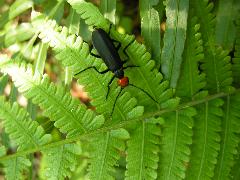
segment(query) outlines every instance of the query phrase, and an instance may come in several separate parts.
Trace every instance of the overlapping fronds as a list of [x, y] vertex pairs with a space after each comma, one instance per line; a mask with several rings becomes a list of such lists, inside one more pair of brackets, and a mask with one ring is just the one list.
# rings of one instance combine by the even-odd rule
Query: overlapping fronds
[[222, 124], [221, 141], [220, 152], [218, 158], [218, 162], [215, 170], [215, 174], [214, 179], [222, 179], [220, 180], [230, 179], [230, 172], [235, 162], [234, 161], [234, 157], [237, 153], [237, 147], [240, 141], [240, 125], [239, 121], [240, 117], [240, 95], [238, 92], [238, 94], [231, 96], [227, 96], [225, 99], [225, 103], [223, 107], [224, 114]]
[[204, 179], [208, 180], [212, 179], [214, 173], [214, 169], [217, 162], [217, 157], [219, 152], [220, 146], [220, 137], [219, 133], [221, 130], [221, 118], [223, 114], [221, 108], [223, 101], [219, 99], [215, 99], [215, 100], [207, 102], [203, 104], [196, 107], [198, 113], [194, 118], [193, 139], [193, 143], [191, 149], [191, 160], [189, 164], [189, 168], [187, 172], [187, 179], [195, 179], [200, 180]]
[[90, 146], [92, 150], [90, 154], [91, 158], [90, 173], [90, 179], [96, 179], [100, 180], [113, 179], [113, 173], [115, 172], [114, 168], [117, 164], [117, 160], [121, 159], [120, 158], [120, 153], [124, 151], [125, 149], [125, 145], [124, 140], [128, 139], [129, 135], [127, 131], [123, 129], [119, 129], [117, 130], [113, 130], [109, 132], [99, 134], [99, 135], [92, 138]]
[[164, 35], [164, 39], [163, 41], [164, 45], [162, 49], [161, 64], [161, 69], [165, 79], [168, 79], [170, 83], [170, 87], [175, 88], [176, 88], [178, 79], [179, 79], [180, 72], [182, 60], [182, 55], [184, 48], [185, 38], [186, 40], [187, 22], [188, 15], [189, 1], [187, 0], [181, 0], [177, 1], [173, 0], [167, 0], [166, 3], [166, 18], [167, 16], [166, 25], [166, 31]]
[[69, 92], [68, 92], [62, 87], [56, 86], [52, 83], [50, 83], [49, 79], [45, 74], [42, 78], [39, 74], [34, 76], [31, 65], [25, 66], [27, 65], [23, 63], [11, 62], [6, 65], [1, 67], [1, 71], [9, 74], [12, 78], [19, 91], [23, 93], [27, 98], [31, 99], [34, 103], [39, 105], [44, 111], [44, 114], [48, 117], [53, 121], [55, 121], [54, 125], [62, 131], [60, 132], [67, 133], [67, 137], [74, 136], [88, 132], [99, 127], [104, 123], [104, 119], [102, 115], [96, 116], [92, 110], [87, 110], [87, 108], [77, 100], [72, 98]]
[[200, 31], [202, 35], [204, 48], [204, 53], [205, 57], [203, 61], [202, 69], [206, 75], [207, 84], [206, 89], [208, 89], [210, 93], [218, 92], [223, 91], [231, 91], [232, 89], [231, 85], [232, 81], [232, 77], [230, 58], [228, 55], [229, 52], [224, 50], [220, 47], [216, 47], [215, 44], [214, 31], [215, 33], [215, 17], [212, 12], [213, 6], [213, 2], [209, 3], [208, 0], [190, 2], [190, 6], [192, 10], [190, 14], [199, 17], [200, 27]]
[[127, 180], [136, 179], [147, 179], [149, 180], [158, 178], [157, 177], [157, 171], [159, 158], [160, 146], [160, 141], [161, 131], [160, 124], [163, 124], [162, 119], [158, 118], [159, 119], [153, 119], [153, 118], [148, 120], [137, 123], [137, 126], [130, 135], [131, 137], [130, 139], [127, 143], [128, 148], [127, 149], [127, 165], [126, 178]]
[[70, 177], [72, 172], [75, 170], [76, 166], [79, 161], [79, 156], [81, 153], [81, 147], [77, 144], [64, 144], [66, 145], [57, 146], [43, 151], [43, 157], [41, 165], [42, 165], [41, 170], [41, 175], [43, 179], [50, 179], [63, 180], [67, 177]]
[[[62, 29], [58, 26], [57, 26], [55, 21], [48, 21], [44, 27], [40, 29], [39, 37], [41, 38], [43, 42], [48, 42], [53, 49], [56, 57], [64, 66], [68, 67], [71, 66], [75, 74], [87, 68], [93, 66], [101, 71], [107, 68], [101, 60], [96, 58], [91, 55], [90, 56], [89, 47], [87, 43], [82, 42], [81, 38], [74, 35], [68, 36], [67, 29], [65, 28]], [[113, 112], [113, 119], [118, 121], [121, 120], [125, 120], [129, 117], [128, 113], [136, 112], [136, 116], [141, 115], [143, 109], [139, 107], [136, 107], [136, 100], [131, 97], [129, 93], [125, 93], [118, 99], [114, 110], [113, 105], [120, 90], [113, 82], [112, 88], [115, 91], [110, 92], [108, 98], [106, 99], [107, 90], [107, 86], [112, 76], [110, 72], [103, 75], [98, 73], [95, 69], [90, 69], [78, 75], [79, 79], [79, 83], [85, 85], [87, 91], [92, 99], [92, 104], [96, 107], [96, 111], [105, 115], [109, 116]], [[128, 104], [126, 109], [125, 104]], [[62, 30], [59, 32], [57, 31]]]
[[8, 102], [5, 101], [4, 97], [0, 97], [0, 118], [3, 119], [4, 127], [6, 132], [10, 137], [10, 138], [16, 142], [18, 146], [18, 150], [24, 150], [30, 148], [36, 148], [47, 143], [51, 141], [51, 135], [49, 134], [45, 134], [44, 130], [43, 129], [36, 121], [32, 121], [29, 115], [25, 109], [20, 107], [16, 102], [12, 105]]
[[[69, 0], [70, 5], [78, 12], [88, 25], [92, 26], [96, 26], [103, 29], [107, 32], [111, 31], [110, 32], [110, 36], [115, 40], [121, 43], [122, 49], [128, 46], [126, 52], [130, 59], [126, 65], [130, 65], [134, 64], [140, 66], [137, 68], [131, 68], [131, 72], [126, 69], [126, 73], [129, 77], [131, 83], [139, 87], [141, 87], [153, 97], [160, 105], [151, 103], [153, 107], [149, 106], [149, 102], [150, 98], [140, 91], [138, 90], [136, 94], [136, 89], [128, 87], [128, 90], [137, 97], [139, 103], [138, 104], [147, 106], [147, 110], [165, 107], [165, 108], [170, 107], [175, 107], [178, 103], [179, 99], [170, 99], [173, 95], [173, 90], [168, 88], [169, 85], [167, 81], [162, 81], [163, 78], [161, 73], [155, 68], [155, 62], [151, 59], [151, 55], [146, 51], [146, 47], [140, 44], [135, 40], [133, 36], [128, 35], [124, 34], [121, 34], [115, 30], [113, 28], [109, 29], [110, 25], [104, 25], [97, 22], [102, 22], [103, 16], [99, 14], [98, 10], [94, 11], [90, 6], [88, 2], [82, 1]], [[90, 23], [89, 17], [92, 17], [81, 15], [84, 14], [92, 14], [93, 17], [97, 16], [99, 17]], [[141, 98], [144, 94], [146, 98]]]
[[206, 84], [205, 79], [205, 75], [202, 73], [200, 73], [198, 68], [200, 61], [204, 58], [202, 42], [201, 35], [199, 32], [200, 25], [196, 23], [198, 18], [194, 17], [193, 18], [189, 17], [187, 36], [185, 44], [185, 47], [183, 55], [183, 60], [182, 69], [177, 88], [176, 93], [179, 97], [185, 98], [189, 100], [190, 99], [194, 99], [194, 97], [198, 96], [200, 92], [199, 91], [204, 88]]
[[192, 139], [193, 131], [192, 133], [193, 121], [193, 117], [196, 113], [195, 108], [188, 108], [183, 110], [174, 112], [168, 113], [163, 116], [165, 121], [163, 129], [162, 140], [162, 145], [160, 153], [160, 162], [158, 170], [158, 175], [159, 179], [169, 180], [176, 179], [185, 179], [186, 175], [187, 164], [189, 163], [190, 157], [191, 152], [189, 147], [192, 143]]

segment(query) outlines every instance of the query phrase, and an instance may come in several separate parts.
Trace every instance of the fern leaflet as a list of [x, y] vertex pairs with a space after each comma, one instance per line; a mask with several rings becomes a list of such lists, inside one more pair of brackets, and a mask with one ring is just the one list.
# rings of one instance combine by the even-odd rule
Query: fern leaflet
[[122, 129], [117, 129], [119, 130], [113, 130], [109, 132], [99, 134], [98, 136], [92, 138], [91, 143], [92, 150], [90, 154], [91, 156], [90, 175], [90, 179], [96, 179], [101, 180], [110, 179], [114, 179], [112, 175], [114, 172], [114, 166], [117, 165], [117, 160], [121, 159], [120, 158], [120, 152], [124, 151], [125, 147], [124, 139], [125, 140], [130, 137], [129, 136], [128, 132], [126, 130]]
[[191, 152], [189, 146], [192, 142], [192, 137], [193, 131], [192, 133], [193, 121], [192, 117], [196, 114], [195, 108], [187, 108], [187, 109], [179, 111], [168, 113], [162, 117], [165, 119], [165, 120], [162, 138], [162, 149], [160, 153], [160, 157], [159, 172], [158, 177], [165, 180], [180, 179], [184, 179], [186, 176], [186, 168], [187, 170], [186, 164], [190, 161], [190, 156], [189, 158]]
[[15, 140], [18, 146], [18, 150], [25, 150], [29, 148], [36, 148], [47, 143], [51, 141], [51, 135], [49, 134], [45, 134], [43, 129], [36, 121], [32, 121], [29, 116], [29, 115], [25, 109], [19, 107], [18, 103], [11, 104], [5, 101], [4, 97], [0, 97], [0, 118], [3, 119], [5, 130], [12, 140]]
[[43, 151], [43, 157], [42, 161], [41, 174], [43, 179], [49, 179], [64, 180], [65, 177], [69, 177], [71, 176], [71, 172], [74, 171], [78, 162], [79, 155], [81, 154], [81, 149], [79, 145], [77, 144], [64, 144], [66, 145], [57, 146]]
[[132, 131], [130, 140], [128, 140], [127, 145], [128, 146], [127, 153], [127, 165], [126, 178], [127, 180], [134, 179], [156, 179], [157, 177], [157, 171], [159, 158], [159, 154], [160, 148], [159, 149], [160, 141], [161, 129], [158, 123], [162, 124], [162, 120], [160, 118], [156, 119], [149, 119], [150, 122], [140, 121], [142, 122], [137, 123], [137, 127]]
[[240, 126], [239, 122], [240, 114], [240, 109], [239, 105], [240, 101], [240, 95], [238, 92], [238, 94], [231, 96], [227, 96], [223, 107], [224, 113], [222, 125], [221, 139], [222, 137], [220, 152], [218, 158], [218, 163], [215, 170], [215, 174], [214, 179], [219, 179], [223, 180], [230, 179], [230, 173], [232, 166], [233, 168], [234, 160], [234, 156], [237, 152], [237, 147], [240, 141], [240, 136], [239, 138], [240, 130]]
[[69, 93], [65, 89], [61, 87], [57, 87], [52, 83], [50, 83], [49, 78], [45, 75], [42, 77], [38, 75], [33, 76], [32, 66], [28, 65], [27, 68], [24, 63], [20, 64], [10, 62], [9, 64], [1, 67], [2, 71], [9, 74], [12, 78], [19, 91], [23, 93], [26, 97], [30, 99], [32, 98], [32, 102], [39, 105], [44, 111], [44, 114], [48, 117], [53, 121], [55, 121], [54, 125], [62, 131], [60, 132], [67, 133], [67, 137], [70, 137], [85, 133], [94, 129], [99, 128], [103, 124], [104, 120], [103, 115], [96, 116], [94, 112], [86, 109], [84, 105], [79, 103], [76, 99], [73, 99]]
[[189, 1], [183, 0], [177, 0], [179, 1], [171, 0], [167, 0], [166, 3], [166, 17], [167, 15], [166, 28], [167, 28], [164, 37], [164, 45], [162, 50], [161, 63], [161, 68], [163, 73], [165, 77], [165, 79], [168, 79], [170, 83], [170, 87], [175, 88], [176, 88], [178, 79], [179, 77], [182, 60], [182, 55], [184, 48], [184, 43], [186, 38], [187, 20], [188, 15]]

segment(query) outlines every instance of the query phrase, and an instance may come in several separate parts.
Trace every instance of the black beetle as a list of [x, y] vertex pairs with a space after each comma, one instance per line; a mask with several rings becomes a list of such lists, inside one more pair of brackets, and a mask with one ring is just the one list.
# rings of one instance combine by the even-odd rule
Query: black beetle
[[[90, 54], [98, 58], [102, 58], [107, 67], [107, 69], [103, 71], [99, 71], [96, 67], [92, 66], [89, 67], [81, 71], [76, 74], [75, 75], [79, 74], [89, 69], [93, 69], [97, 71], [98, 73], [103, 74], [108, 73], [106, 72], [111, 71], [114, 75], [111, 79], [108, 84], [108, 89], [107, 93], [106, 98], [107, 99], [110, 89], [110, 86], [114, 79], [114, 78], [118, 78], [118, 85], [121, 86], [121, 90], [117, 96], [115, 100], [111, 114], [112, 115], [116, 102], [118, 98], [121, 93], [123, 88], [129, 85], [139, 89], [149, 96], [152, 100], [158, 103], [157, 101], [144, 90], [141, 88], [129, 83], [129, 81], [128, 77], [124, 76], [124, 69], [131, 67], [140, 67], [135, 65], [131, 65], [124, 67], [123, 66], [126, 61], [122, 61], [119, 55], [118, 51], [121, 46], [121, 43], [110, 38], [108, 33], [106, 33], [103, 29], [97, 28], [96, 27], [92, 33], [92, 41], [94, 48], [98, 51], [98, 55], [92, 53]], [[125, 50], [131, 45], [134, 40], [133, 40], [123, 49], [124, 55], [128, 56]], [[115, 47], [114, 42], [115, 42], [119, 43], [117, 47]], [[111, 25], [110, 28], [111, 30]]]

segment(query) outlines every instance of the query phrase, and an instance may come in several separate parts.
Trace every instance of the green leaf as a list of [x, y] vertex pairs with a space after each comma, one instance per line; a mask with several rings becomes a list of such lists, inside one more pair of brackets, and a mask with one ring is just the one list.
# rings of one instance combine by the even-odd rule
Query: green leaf
[[7, 65], [2, 67], [2, 71], [9, 74], [12, 78], [19, 91], [23, 93], [27, 98], [32, 99], [32, 102], [39, 105], [44, 111], [45, 116], [49, 117], [53, 121], [55, 121], [54, 125], [59, 128], [62, 133], [67, 133], [67, 137], [70, 137], [85, 133], [92, 130], [100, 127], [104, 123], [104, 119], [102, 115], [96, 116], [94, 112], [86, 108], [85, 105], [81, 104], [77, 100], [72, 98], [69, 92], [67, 92], [63, 87], [59, 86], [58, 87], [51, 83], [46, 75], [42, 76], [37, 74], [33, 76], [33, 73], [31, 65], [26, 66], [25, 64], [11, 63], [11, 62]]
[[148, 122], [142, 121], [136, 124], [136, 128], [130, 135], [131, 137], [129, 141], [128, 139], [127, 146], [128, 146], [127, 151], [127, 165], [126, 178], [127, 180], [132, 179], [148, 179], [148, 180], [157, 178], [157, 172], [159, 157], [160, 147], [159, 149], [160, 143], [160, 141], [161, 129], [159, 125], [160, 118], [158, 119], [152, 119], [146, 120], [150, 122]]
[[116, 18], [115, 14], [116, 10], [116, 0], [101, 0], [100, 3], [100, 10], [104, 16], [106, 18], [111, 22], [114, 24], [116, 23]]
[[16, 0], [11, 6], [9, 10], [9, 19], [12, 19], [19, 15], [28, 9], [32, 7], [33, 7], [33, 1], [31, 0]]
[[141, 27], [141, 33], [144, 39], [145, 44], [149, 51], [152, 55], [152, 57], [155, 61], [156, 62], [157, 70], [160, 66], [160, 62], [161, 50], [160, 52], [161, 46], [161, 41], [160, 22], [160, 17], [159, 12], [154, 8], [158, 3], [162, 3], [158, 0], [141, 0], [139, 5], [140, 7]]
[[177, 1], [173, 0], [167, 0], [166, 3], [166, 14], [167, 18], [166, 25], [166, 31], [164, 35], [164, 39], [163, 41], [164, 45], [162, 50], [161, 63], [161, 69], [164, 75], [165, 79], [168, 79], [170, 82], [170, 87], [176, 88], [175, 87], [177, 86], [177, 82], [179, 78], [181, 64], [182, 62], [182, 55], [184, 47], [184, 43], [186, 38], [187, 23], [189, 2], [188, 0], [181, 0]]
[[191, 107], [180, 111], [171, 112], [166, 114], [165, 113], [163, 117], [165, 120], [162, 137], [162, 145], [160, 153], [160, 162], [158, 171], [158, 178], [164, 180], [181, 179], [185, 179], [186, 175], [187, 165], [190, 160], [190, 156], [191, 152], [189, 147], [192, 143], [192, 139], [193, 131], [192, 133], [193, 121], [193, 117], [196, 113], [195, 109]]
[[217, 157], [219, 153], [220, 147], [220, 136], [219, 132], [221, 131], [221, 118], [223, 113], [220, 107], [222, 106], [223, 102], [221, 99], [217, 99], [201, 104], [196, 107], [198, 112], [194, 119], [193, 138], [192, 151], [191, 155], [191, 159], [188, 166], [187, 175], [186, 179], [195, 179], [202, 180], [200, 179], [208, 180], [212, 179], [217, 161]]
[[221, 141], [221, 145], [220, 152], [218, 158], [218, 162], [215, 170], [215, 174], [214, 179], [224, 180], [229, 179], [231, 179], [230, 172], [235, 162], [234, 157], [237, 153], [237, 147], [240, 141], [240, 122], [239, 124], [240, 116], [240, 95], [238, 92], [238, 94], [231, 96], [227, 96], [225, 99], [225, 103], [223, 107], [224, 114], [222, 124]]
[[196, 17], [189, 17], [188, 24], [187, 39], [186, 37], [185, 47], [183, 55], [183, 61], [181, 69], [181, 73], [178, 84], [177, 88], [176, 93], [179, 97], [184, 98], [189, 100], [194, 98], [194, 96], [198, 96], [199, 91], [204, 88], [206, 84], [205, 79], [205, 75], [202, 73], [200, 73], [198, 68], [200, 61], [204, 58], [202, 42], [201, 35], [199, 32], [200, 25], [196, 23], [198, 22]]
[[114, 166], [116, 166], [117, 162], [120, 158], [120, 152], [124, 151], [125, 147], [124, 139], [129, 138], [129, 136], [126, 130], [122, 129], [117, 129], [119, 130], [113, 130], [109, 132], [99, 134], [99, 135], [92, 138], [91, 143], [91, 150], [92, 148], [90, 155], [91, 159], [91, 163], [89, 171], [90, 171], [90, 179], [99, 179], [97, 180], [114, 179], [113, 174], [115, 170]]
[[232, 75], [231, 67], [230, 58], [228, 55], [228, 51], [224, 51], [221, 47], [211, 47], [211, 50], [206, 52], [206, 54], [201, 67], [206, 75], [207, 84], [206, 85], [206, 89], [211, 93], [215, 93], [223, 91], [229, 92], [233, 91], [231, 85], [233, 80]]
[[5, 44], [7, 47], [17, 42], [20, 42], [25, 41], [29, 39], [33, 36], [35, 32], [33, 31], [35, 31], [31, 24], [29, 23], [21, 23], [19, 26], [15, 27], [14, 27], [7, 32], [5, 36]]
[[93, 3], [88, 3], [83, 0], [67, 0], [67, 2], [71, 5], [73, 9], [75, 9], [78, 14], [80, 14], [83, 19], [85, 19], [87, 24], [92, 26], [93, 25], [98, 27], [102, 27], [105, 30], [107, 30], [109, 26], [109, 21], [106, 20], [100, 12], [97, 7], [92, 4]]
[[239, 1], [233, 0], [219, 0], [218, 11], [217, 10], [216, 23], [216, 44], [223, 47], [225, 49], [231, 50], [233, 47], [234, 42], [236, 34], [236, 27], [234, 26], [234, 22], [239, 12], [236, 11], [238, 10], [234, 7], [239, 7], [240, 5]]
[[81, 153], [81, 147], [77, 144], [64, 144], [66, 145], [57, 146], [53, 148], [49, 148], [49, 149], [43, 151], [43, 157], [41, 165], [41, 175], [43, 179], [50, 179], [63, 180], [67, 177], [71, 177], [71, 172], [75, 170], [77, 165], [79, 156]]
[[28, 170], [28, 168], [31, 164], [31, 163], [27, 158], [19, 156], [20, 157], [15, 157], [8, 160], [3, 161], [2, 164], [4, 165], [4, 169], [3, 169], [5, 173], [5, 176], [7, 180], [22, 180], [26, 178], [23, 176], [23, 172]]
[[40, 147], [40, 146], [50, 142], [51, 138], [50, 134], [45, 134], [44, 130], [43, 129], [36, 121], [32, 121], [29, 115], [25, 109], [19, 107], [18, 103], [11, 104], [5, 101], [4, 97], [0, 97], [0, 118], [4, 120], [3, 121], [6, 133], [9, 134], [10, 138], [16, 142], [18, 146], [18, 150], [24, 150], [32, 148], [36, 148]]
[[240, 81], [240, 16], [239, 18], [236, 22], [237, 26], [237, 30], [236, 37], [235, 45], [234, 58], [232, 60], [233, 64], [232, 66], [233, 76], [234, 84], [238, 87], [239, 87]]

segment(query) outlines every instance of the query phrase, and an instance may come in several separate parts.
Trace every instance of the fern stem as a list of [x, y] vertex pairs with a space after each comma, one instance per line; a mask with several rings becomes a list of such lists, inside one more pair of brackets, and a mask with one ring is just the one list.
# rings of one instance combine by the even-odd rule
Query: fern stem
[[84, 134], [59, 141], [58, 141], [41, 146], [41, 147], [29, 149], [24, 151], [20, 151], [14, 154], [0, 157], [0, 161], [1, 161], [9, 159], [16, 157], [21, 156], [39, 151], [45, 150], [53, 147], [60, 146], [64, 144], [69, 144], [79, 140], [80, 139], [85, 139], [98, 134], [112, 130], [117, 129], [128, 126], [130, 124], [134, 123], [134, 122], [150, 118], [155, 116], [159, 116], [163, 114], [183, 109], [213, 100], [215, 99], [224, 97], [232, 95], [238, 93], [240, 93], [240, 88], [235, 91], [230, 93], [225, 93], [223, 92], [208, 96], [200, 100], [197, 100], [182, 104], [177, 107], [173, 109], [165, 109], [154, 112], [147, 113], [140, 117], [130, 119], [127, 121], [120, 122], [119, 124], [115, 124], [111, 126], [103, 127], [91, 132], [88, 132]]

